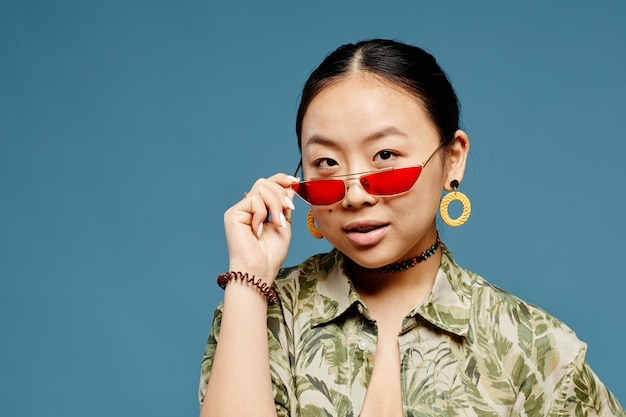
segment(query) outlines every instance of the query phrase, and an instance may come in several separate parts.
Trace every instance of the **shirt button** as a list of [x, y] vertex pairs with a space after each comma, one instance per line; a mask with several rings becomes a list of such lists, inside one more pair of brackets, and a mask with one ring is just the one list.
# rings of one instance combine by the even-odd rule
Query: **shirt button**
[[358, 347], [361, 351], [365, 351], [367, 348], [367, 342], [363, 341], [361, 341], [358, 343]]

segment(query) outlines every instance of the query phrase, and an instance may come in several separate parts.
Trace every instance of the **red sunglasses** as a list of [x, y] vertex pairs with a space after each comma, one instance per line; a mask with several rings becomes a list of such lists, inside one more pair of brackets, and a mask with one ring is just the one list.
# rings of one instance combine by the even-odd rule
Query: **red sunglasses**
[[[361, 185], [369, 194], [377, 196], [395, 196], [409, 191], [416, 182], [423, 169], [441, 147], [439, 146], [422, 165], [399, 168], [391, 167], [383, 169], [352, 174], [313, 178], [313, 179], [292, 184], [292, 188], [303, 200], [312, 205], [329, 205], [342, 201], [345, 197], [349, 181], [358, 180]], [[301, 166], [301, 161], [296, 171], [295, 177]]]

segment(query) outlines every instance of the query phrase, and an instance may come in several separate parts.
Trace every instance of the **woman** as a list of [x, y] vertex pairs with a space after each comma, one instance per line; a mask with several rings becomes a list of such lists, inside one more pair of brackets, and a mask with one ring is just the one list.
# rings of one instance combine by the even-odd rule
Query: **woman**
[[[436, 220], [442, 189], [463, 202], [464, 212], [460, 219], [449, 219], [444, 198], [441, 213], [445, 222], [455, 226], [468, 218], [470, 202], [456, 189], [462, 181], [469, 148], [468, 136], [459, 127], [458, 101], [449, 81], [432, 56], [418, 48], [389, 40], [373, 40], [342, 46], [327, 57], [311, 75], [304, 88], [296, 125], [304, 182], [283, 173], [257, 181], [244, 197], [224, 214], [231, 272], [220, 275], [218, 282], [225, 288], [224, 301], [217, 311], [202, 364], [200, 388], [201, 416], [553, 416], [559, 415], [624, 416], [624, 411], [585, 363], [585, 347], [566, 326], [544, 312], [492, 286], [477, 275], [458, 266], [439, 239]], [[291, 237], [290, 220], [295, 192], [311, 205], [309, 227], [316, 237], [324, 236], [335, 248], [327, 254], [315, 255], [296, 267], [281, 269]]]

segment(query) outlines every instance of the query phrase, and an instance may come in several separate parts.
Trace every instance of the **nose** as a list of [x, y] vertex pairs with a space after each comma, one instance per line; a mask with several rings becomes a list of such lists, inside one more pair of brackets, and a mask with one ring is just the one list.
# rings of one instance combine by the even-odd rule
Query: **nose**
[[345, 196], [342, 201], [342, 205], [344, 208], [355, 207], [359, 207], [363, 205], [370, 205], [375, 204], [377, 200], [376, 197], [369, 193], [367, 191], [361, 183], [358, 178], [349, 178], [344, 181], [346, 189], [345, 192]]

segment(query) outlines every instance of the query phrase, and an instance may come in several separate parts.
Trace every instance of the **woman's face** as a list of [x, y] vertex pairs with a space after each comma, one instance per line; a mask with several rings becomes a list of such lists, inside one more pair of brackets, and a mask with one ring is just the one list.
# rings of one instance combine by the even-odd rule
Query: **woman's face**
[[[440, 145], [440, 138], [428, 115], [414, 96], [378, 77], [367, 73], [356, 73], [325, 88], [311, 102], [302, 121], [302, 150], [304, 179], [357, 173], [389, 167], [403, 167], [423, 164]], [[312, 206], [318, 227], [330, 243], [357, 263], [366, 267], [378, 267], [417, 255], [434, 243], [436, 236], [435, 218], [442, 190], [453, 178], [461, 181], [468, 145], [466, 135], [458, 130], [452, 152], [446, 156], [446, 150], [438, 150], [422, 171], [415, 185], [407, 192], [398, 196], [384, 197], [371, 195], [364, 190], [358, 181], [348, 180], [346, 195], [343, 201], [325, 206]], [[459, 136], [465, 152], [456, 152]]]

